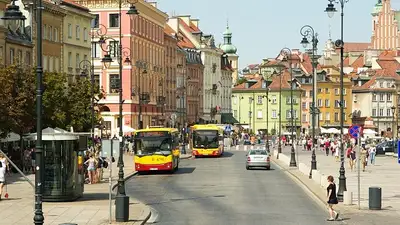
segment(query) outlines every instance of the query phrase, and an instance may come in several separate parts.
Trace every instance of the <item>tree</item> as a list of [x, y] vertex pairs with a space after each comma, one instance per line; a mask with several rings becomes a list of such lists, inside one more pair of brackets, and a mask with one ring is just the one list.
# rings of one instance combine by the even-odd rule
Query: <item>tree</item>
[[34, 120], [35, 84], [35, 78], [32, 70], [15, 65], [0, 68], [0, 135], [5, 136], [10, 132], [14, 132], [20, 134], [30, 131], [34, 125]]

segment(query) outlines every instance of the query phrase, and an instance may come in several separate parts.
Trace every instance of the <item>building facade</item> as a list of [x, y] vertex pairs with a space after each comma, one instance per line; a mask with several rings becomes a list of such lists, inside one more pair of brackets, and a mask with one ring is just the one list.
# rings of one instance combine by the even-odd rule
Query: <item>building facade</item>
[[201, 54], [197, 51], [193, 49], [185, 49], [186, 55], [187, 79], [187, 122], [190, 124], [198, 122], [200, 117], [202, 116], [203, 106], [202, 89], [203, 91], [203, 73], [204, 67], [201, 60]]
[[172, 126], [171, 120], [177, 112], [177, 103], [176, 99], [177, 93], [176, 94], [177, 80], [177, 76], [176, 71], [177, 65], [178, 43], [178, 39], [177, 39], [174, 31], [166, 24], [164, 31], [166, 33], [164, 34], [165, 40], [164, 39], [165, 47], [164, 51], [165, 55], [165, 78], [163, 82], [163, 89], [162, 96], [165, 96], [165, 103], [163, 115], [164, 125], [168, 126]]
[[[0, 65], [8, 65], [17, 64], [27, 66], [32, 66], [32, 60], [33, 46], [30, 32], [31, 26], [24, 27], [20, 27], [14, 26], [10, 21], [0, 20]], [[10, 1], [6, 0], [0, 0], [0, 17], [4, 16], [4, 11], [6, 10], [6, 6], [10, 4]]]
[[373, 10], [372, 15], [372, 32], [371, 43], [373, 49], [388, 50], [394, 50], [400, 47], [400, 36], [399, 23], [400, 15], [399, 11], [396, 11], [391, 8], [391, 0], [378, 0], [378, 1]]
[[[91, 22], [94, 17], [93, 15], [89, 13], [89, 9], [71, 1], [61, 1], [61, 6], [65, 11], [65, 16], [63, 20], [62, 41], [62, 56], [63, 60], [62, 71], [68, 75], [70, 82], [75, 80], [76, 76], [80, 76], [81, 69], [86, 69], [90, 71], [91, 61], [91, 36], [90, 34]], [[57, 39], [59, 31], [55, 28], [53, 28], [53, 39]]]
[[[122, 18], [123, 24], [119, 24], [119, 16], [118, 1], [98, 0], [75, 1], [83, 5], [88, 8], [95, 17], [92, 23], [92, 33], [96, 36], [93, 40], [92, 45], [92, 55], [94, 58], [95, 74], [99, 76], [99, 83], [106, 95], [99, 103], [104, 105], [101, 114], [104, 121], [105, 130], [102, 132], [109, 135], [118, 133], [119, 99], [118, 93], [119, 87], [119, 79], [123, 78], [123, 125], [132, 127], [136, 129], [157, 124], [162, 112], [157, 106], [157, 97], [160, 96], [163, 90], [159, 87], [159, 82], [162, 82], [164, 71], [165, 57], [164, 48], [164, 28], [167, 15], [156, 8], [156, 4], [139, 0], [135, 5], [140, 14], [136, 16], [131, 16], [126, 14], [130, 5], [129, 1], [123, 1], [122, 8]], [[107, 29], [107, 36], [111, 38], [106, 44], [111, 47], [109, 52], [113, 58], [114, 61], [108, 69], [104, 68], [100, 61], [104, 54], [97, 42], [98, 38], [97, 34], [104, 34], [105, 28]], [[119, 74], [118, 53], [117, 49], [120, 42], [123, 48], [123, 53], [124, 58], [129, 57], [131, 61], [131, 65], [124, 64], [122, 75]], [[121, 25], [123, 38], [119, 41], [119, 31]]]
[[231, 65], [232, 73], [232, 86], [237, 83], [238, 77], [238, 61], [239, 57], [237, 54], [237, 49], [232, 43], [232, 33], [229, 28], [229, 26], [228, 24], [224, 33], [223, 32], [224, 41], [223, 45], [220, 46], [221, 49], [227, 54], [229, 63]]

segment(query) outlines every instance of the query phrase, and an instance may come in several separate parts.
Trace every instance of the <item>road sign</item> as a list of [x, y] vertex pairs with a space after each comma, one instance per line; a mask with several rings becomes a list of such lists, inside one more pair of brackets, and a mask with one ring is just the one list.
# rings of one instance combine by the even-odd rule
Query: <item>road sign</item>
[[357, 139], [359, 137], [360, 133], [360, 126], [356, 125], [352, 125], [348, 130], [348, 132], [353, 138]]
[[228, 124], [225, 128], [225, 132], [231, 132], [232, 130], [231, 126], [229, 125]]
[[398, 162], [400, 165], [400, 149], [399, 151], [400, 147], [400, 141], [398, 141], [398, 146], [397, 144], [398, 148], [397, 146], [398, 150], [397, 152], [398, 156]]

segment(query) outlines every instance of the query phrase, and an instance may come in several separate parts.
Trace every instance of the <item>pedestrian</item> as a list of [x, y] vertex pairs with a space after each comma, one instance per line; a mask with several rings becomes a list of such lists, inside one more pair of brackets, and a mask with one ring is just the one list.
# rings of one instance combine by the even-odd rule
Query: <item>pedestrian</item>
[[369, 149], [369, 153], [370, 161], [371, 165], [375, 165], [375, 161], [376, 149], [374, 146], [371, 146]]
[[36, 157], [34, 156], [36, 156], [35, 149], [33, 148], [31, 148], [31, 155], [30, 153], [31, 159], [31, 164], [32, 172], [34, 175], [35, 171], [36, 161], [35, 162]]
[[355, 146], [351, 148], [350, 156], [350, 160], [349, 160], [351, 171], [353, 171], [356, 161], [356, 152], [354, 148], [355, 148]]
[[327, 191], [327, 199], [329, 214], [330, 218], [326, 219], [329, 221], [333, 221], [338, 219], [339, 217], [339, 213], [334, 210], [333, 207], [334, 205], [338, 204], [338, 200], [336, 194], [336, 184], [334, 183], [334, 179], [331, 175], [327, 177], [328, 184]]
[[88, 168], [87, 171], [88, 169], [89, 184], [92, 184], [96, 182], [96, 178], [97, 160], [95, 158], [93, 153], [90, 153], [89, 158], [84, 164], [86, 164]]
[[0, 201], [2, 196], [3, 191], [3, 187], [6, 185], [6, 181], [5, 177], [6, 172], [8, 169], [8, 164], [6, 159], [2, 152], [1, 154], [0, 152]]
[[361, 160], [363, 172], [365, 172], [366, 164], [367, 166], [367, 162], [368, 158], [367, 160], [368, 154], [367, 156], [368, 152], [367, 153], [366, 149], [362, 148], [360, 156], [361, 158]]

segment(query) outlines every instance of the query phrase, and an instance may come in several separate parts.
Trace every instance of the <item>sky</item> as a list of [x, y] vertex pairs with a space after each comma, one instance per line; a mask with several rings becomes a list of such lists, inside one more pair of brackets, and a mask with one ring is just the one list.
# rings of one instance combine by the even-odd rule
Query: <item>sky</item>
[[[158, 8], [170, 15], [190, 15], [194, 18], [200, 19], [199, 28], [206, 34], [213, 34], [217, 44], [223, 42], [222, 34], [226, 28], [227, 20], [233, 35], [232, 42], [238, 49], [240, 69], [249, 64], [260, 63], [263, 58], [275, 58], [283, 47], [304, 50], [300, 44], [301, 39], [300, 30], [305, 24], [313, 27], [319, 38], [319, 49], [322, 50], [330, 33], [333, 40], [340, 39], [340, 13], [336, 13], [333, 18], [329, 18], [324, 11], [329, 1], [325, 0], [157, 0]], [[350, 0], [345, 4], [344, 21], [344, 42], [370, 42], [372, 27], [372, 19], [371, 12], [378, 0]], [[400, 0], [392, 0], [392, 8], [400, 10]], [[339, 10], [339, 5], [335, 6]]]

